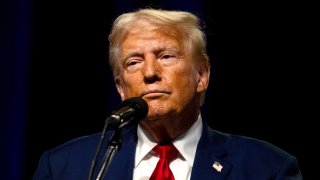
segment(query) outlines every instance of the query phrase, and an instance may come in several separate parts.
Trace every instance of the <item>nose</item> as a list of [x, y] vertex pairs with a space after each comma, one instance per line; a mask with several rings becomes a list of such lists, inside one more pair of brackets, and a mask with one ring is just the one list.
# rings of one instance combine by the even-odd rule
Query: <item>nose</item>
[[144, 64], [142, 70], [143, 75], [144, 77], [144, 81], [147, 83], [153, 83], [161, 80], [161, 66], [157, 60], [154, 56], [155, 55], [148, 55], [144, 57], [146, 58], [145, 59]]

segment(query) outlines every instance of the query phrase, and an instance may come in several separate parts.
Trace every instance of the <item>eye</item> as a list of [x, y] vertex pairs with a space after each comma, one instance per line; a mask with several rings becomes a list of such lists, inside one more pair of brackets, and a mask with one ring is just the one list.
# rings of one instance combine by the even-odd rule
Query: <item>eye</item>
[[141, 62], [142, 61], [136, 58], [131, 58], [133, 59], [128, 59], [125, 64], [126, 67], [134, 66]]
[[143, 60], [144, 59], [136, 58], [130, 58], [132, 59], [128, 59], [125, 63], [125, 69], [129, 72], [134, 72], [140, 68], [141, 67], [141, 63]]
[[126, 63], [126, 67], [131, 66], [133, 66], [137, 64], [139, 62], [136, 60], [131, 60]]
[[162, 54], [161, 54], [159, 59], [161, 63], [162, 64], [166, 66], [169, 66], [177, 63], [178, 61], [177, 55], [173, 53], [167, 52]]
[[168, 60], [172, 59], [176, 57], [174, 54], [166, 53], [167, 54], [162, 54], [160, 58], [161, 59]]

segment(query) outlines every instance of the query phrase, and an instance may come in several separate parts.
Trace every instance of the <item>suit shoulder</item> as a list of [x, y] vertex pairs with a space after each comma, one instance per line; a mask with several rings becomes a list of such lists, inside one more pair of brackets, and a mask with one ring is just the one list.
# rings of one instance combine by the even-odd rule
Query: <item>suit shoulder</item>
[[241, 144], [241, 147], [246, 150], [250, 152], [254, 152], [261, 156], [262, 155], [271, 156], [275, 156], [282, 159], [282, 158], [285, 159], [292, 156], [290, 154], [279, 147], [271, 143], [264, 140], [246, 136], [236, 135], [232, 135], [236, 142], [235, 144]]
[[[95, 151], [100, 139], [101, 133], [95, 133], [97, 134], [88, 135], [79, 137], [68, 141], [49, 150], [44, 153], [47, 155], [53, 157], [64, 157], [81, 156], [85, 154], [91, 154]], [[105, 136], [105, 139], [109, 137], [111, 133], [107, 132]]]
[[215, 134], [212, 136], [216, 138], [215, 142], [220, 142], [221, 146], [225, 147], [226, 148], [231, 152], [237, 154], [241, 153], [241, 155], [247, 154], [253, 156], [259, 156], [260, 158], [265, 156], [267, 158], [273, 157], [274, 158], [284, 160], [282, 159], [292, 158], [293, 156], [279, 147], [269, 142], [259, 139], [242, 135], [225, 133], [214, 130], [211, 129], [212, 134]]
[[77, 149], [81, 147], [82, 148], [88, 147], [88, 146], [97, 144], [98, 141], [100, 136], [100, 133], [96, 133], [98, 134], [94, 134], [85, 136], [78, 137], [74, 139], [68, 141], [49, 150], [48, 152], [57, 152], [67, 150]]
[[269, 162], [275, 164], [281, 164], [289, 160], [290, 161], [296, 161], [295, 157], [279, 147], [269, 142], [264, 140], [246, 136], [234, 134], [220, 133], [220, 135], [222, 135], [226, 136], [229, 142], [228, 143], [228, 148], [231, 153], [236, 155], [240, 157], [250, 157], [250, 159], [257, 161], [261, 161], [261, 163], [265, 162], [263, 163]]

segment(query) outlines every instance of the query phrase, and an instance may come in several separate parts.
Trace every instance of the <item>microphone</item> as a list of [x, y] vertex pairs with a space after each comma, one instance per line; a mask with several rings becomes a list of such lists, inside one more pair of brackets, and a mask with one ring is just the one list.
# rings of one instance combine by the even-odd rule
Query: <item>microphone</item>
[[124, 100], [118, 107], [106, 120], [107, 128], [110, 129], [115, 129], [120, 128], [124, 126], [133, 121], [138, 121], [142, 119], [147, 116], [148, 110], [148, 106], [145, 100], [141, 98], [137, 97], [135, 97]]
[[115, 133], [109, 142], [108, 149], [104, 157], [103, 163], [98, 173], [96, 180], [100, 180], [104, 175], [105, 171], [108, 167], [110, 162], [115, 154], [121, 146], [121, 135], [120, 128], [131, 122], [136, 121], [143, 119], [147, 115], [148, 111], [148, 106], [145, 100], [138, 97], [134, 97], [124, 100], [112, 114], [107, 118], [97, 147], [96, 152], [92, 160], [88, 176], [88, 180], [92, 180], [94, 170], [96, 166], [96, 161], [101, 150], [102, 144], [105, 135], [106, 129], [115, 129]]

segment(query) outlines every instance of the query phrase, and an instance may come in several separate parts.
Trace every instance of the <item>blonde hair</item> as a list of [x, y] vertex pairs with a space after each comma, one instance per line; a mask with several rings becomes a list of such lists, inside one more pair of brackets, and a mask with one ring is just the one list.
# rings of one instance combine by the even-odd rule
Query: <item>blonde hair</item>
[[191, 52], [192, 58], [197, 60], [196, 65], [206, 69], [210, 68], [209, 58], [208, 58], [206, 50], [206, 38], [204, 33], [201, 29], [200, 25], [200, 21], [198, 17], [188, 12], [180, 11], [174, 11], [151, 9], [142, 9], [135, 12], [126, 13], [121, 15], [114, 21], [109, 38], [109, 62], [111, 67], [113, 71], [114, 76], [119, 75], [119, 65], [120, 51], [121, 45], [130, 29], [140, 23], [148, 25], [146, 26], [157, 27], [159, 28], [164, 26], [173, 28], [183, 35], [184, 39], [184, 45], [187, 52]]

